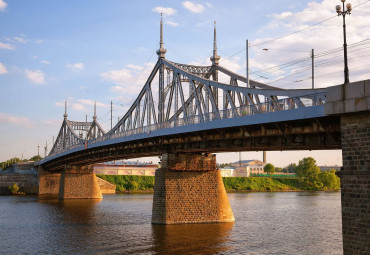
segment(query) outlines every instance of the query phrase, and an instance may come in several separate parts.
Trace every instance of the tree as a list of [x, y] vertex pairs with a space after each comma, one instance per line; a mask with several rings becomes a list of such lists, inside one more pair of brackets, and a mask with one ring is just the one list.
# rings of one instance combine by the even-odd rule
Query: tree
[[321, 172], [319, 167], [316, 165], [316, 161], [311, 157], [308, 157], [301, 160], [300, 160], [298, 165], [295, 170], [295, 173], [300, 177], [305, 177], [312, 183], [318, 181], [318, 176], [320, 173]]
[[41, 160], [43, 158], [41, 156], [37, 155], [34, 156], [28, 160], [31, 161], [35, 161], [36, 162]]
[[276, 167], [275, 170], [275, 172], [283, 172], [283, 168], [279, 167]]
[[319, 173], [319, 179], [322, 183], [325, 189], [336, 190], [340, 189], [340, 181], [339, 177], [335, 175], [335, 169], [331, 169], [331, 170]]
[[271, 174], [275, 173], [275, 169], [274, 165], [271, 164], [271, 163], [267, 163], [269, 164], [266, 164], [264, 168], [264, 172]]
[[282, 172], [289, 173], [295, 173], [295, 170], [297, 166], [295, 163], [292, 163], [290, 164], [282, 170], [284, 171]]

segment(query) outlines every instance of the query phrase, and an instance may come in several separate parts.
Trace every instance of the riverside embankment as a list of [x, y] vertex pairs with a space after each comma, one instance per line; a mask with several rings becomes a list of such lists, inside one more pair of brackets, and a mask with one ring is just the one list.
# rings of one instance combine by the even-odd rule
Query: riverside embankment
[[[257, 177], [224, 177], [223, 180], [227, 192], [245, 192], [252, 191], [256, 192], [275, 191], [298, 191], [321, 190], [327, 190], [331, 189], [322, 184], [318, 189], [317, 183], [314, 185], [304, 178], [279, 178]], [[117, 175], [99, 175], [97, 176], [115, 185], [116, 185], [116, 193], [148, 193], [153, 192], [154, 186], [154, 176], [139, 176]]]

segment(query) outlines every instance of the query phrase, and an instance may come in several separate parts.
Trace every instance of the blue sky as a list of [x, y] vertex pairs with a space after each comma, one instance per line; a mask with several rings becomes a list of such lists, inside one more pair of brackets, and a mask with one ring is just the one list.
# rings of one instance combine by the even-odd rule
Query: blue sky
[[[309, 55], [312, 48], [318, 53], [342, 47], [342, 19], [335, 16], [335, 7], [340, 0], [308, 1], [303, 0], [255, 1], [124, 1], [112, 0], [50, 1], [44, 0], [22, 1], [0, 0], [0, 161], [16, 156], [27, 158], [37, 154], [37, 145], [51, 144], [53, 135], [57, 135], [63, 118], [64, 100], [68, 99], [68, 118], [72, 120], [85, 120], [86, 113], [90, 120], [93, 114], [93, 102], [97, 102], [98, 121], [108, 130], [110, 126], [110, 101], [113, 100], [113, 122], [123, 115], [142, 87], [157, 58], [155, 53], [159, 45], [159, 28], [160, 12], [164, 12], [164, 42], [167, 49], [166, 59], [181, 63], [207, 65], [212, 52], [213, 30], [213, 20], [217, 21], [218, 48], [221, 59], [220, 64], [241, 74], [245, 74], [245, 39], [251, 41], [250, 56], [252, 78], [283, 88], [307, 88], [311, 87], [310, 72], [304, 65], [310, 65]], [[363, 43], [353, 48], [353, 58], [349, 58], [350, 81], [370, 78], [366, 66], [367, 56], [363, 52], [368, 46], [366, 39], [370, 37], [369, 21], [370, 2], [365, 0], [353, 0], [352, 5], [365, 4], [353, 9], [353, 14], [347, 18], [348, 44]], [[340, 49], [316, 67], [317, 87], [333, 86], [343, 82], [343, 58]], [[284, 166], [291, 162], [296, 162], [304, 156], [311, 155], [317, 158], [319, 164], [341, 164], [341, 151], [332, 151], [324, 154], [319, 152], [268, 152], [269, 160], [276, 165]], [[301, 66], [289, 69], [279, 68], [272, 72], [260, 70], [303, 58], [308, 58]], [[218, 156], [219, 162], [224, 162], [239, 158], [236, 153]], [[262, 153], [243, 153], [243, 158], [261, 158]], [[281, 37], [302, 29], [304, 31], [264, 44], [260, 43]], [[327, 19], [329, 20], [308, 29], [304, 28]]]

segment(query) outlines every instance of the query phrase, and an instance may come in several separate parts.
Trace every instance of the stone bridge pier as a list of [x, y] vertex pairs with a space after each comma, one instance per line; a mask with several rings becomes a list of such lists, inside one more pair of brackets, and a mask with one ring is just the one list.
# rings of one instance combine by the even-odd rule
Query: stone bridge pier
[[175, 154], [169, 153], [162, 155], [162, 168], [156, 170], [152, 214], [152, 224], [170, 224], [193, 223], [202, 223], [235, 222], [234, 216], [228, 200], [224, 185], [222, 180], [220, 171], [216, 170], [216, 162], [215, 155], [210, 154], [206, 155], [198, 154]]
[[330, 115], [341, 115], [341, 141], [342, 147], [343, 169], [339, 174], [341, 181], [342, 232], [343, 234], [343, 246], [344, 254], [370, 254], [370, 80], [367, 80], [328, 88], [327, 101], [325, 108], [325, 114]]
[[84, 166], [66, 165], [62, 173], [49, 173], [39, 168], [39, 194], [58, 195], [59, 199], [102, 199], [102, 193], [99, 186], [97, 178], [93, 172], [92, 166]]

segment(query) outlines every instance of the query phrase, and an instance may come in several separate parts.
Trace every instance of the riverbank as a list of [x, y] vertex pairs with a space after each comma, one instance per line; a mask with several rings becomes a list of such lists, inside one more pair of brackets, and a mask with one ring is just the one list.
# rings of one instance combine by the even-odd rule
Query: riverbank
[[[318, 189], [317, 186], [310, 184], [305, 178], [284, 178], [280, 177], [276, 178], [262, 177], [223, 177], [223, 181], [227, 192], [263, 192], [270, 191], [268, 192], [283, 191], [299, 191], [322, 190], [330, 190], [324, 186]], [[116, 193], [151, 193], [154, 189], [154, 176], [139, 176], [117, 175], [104, 175], [98, 174], [97, 176], [111, 183], [116, 185]]]

